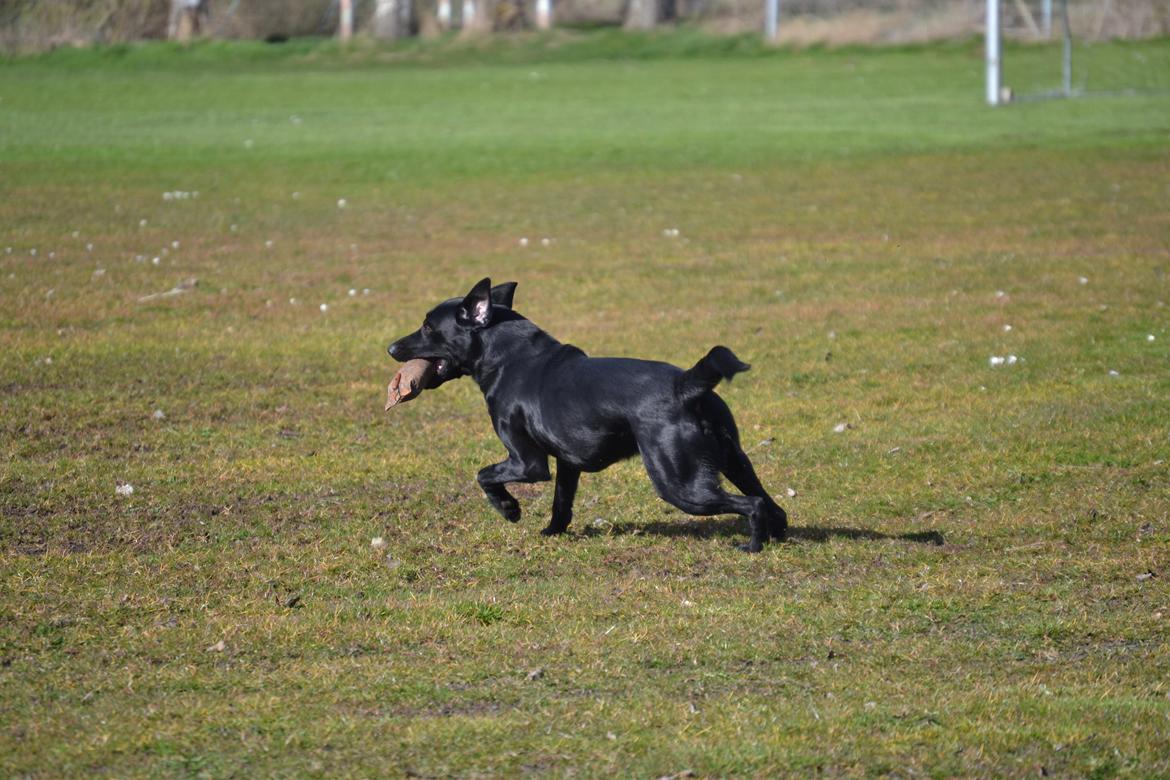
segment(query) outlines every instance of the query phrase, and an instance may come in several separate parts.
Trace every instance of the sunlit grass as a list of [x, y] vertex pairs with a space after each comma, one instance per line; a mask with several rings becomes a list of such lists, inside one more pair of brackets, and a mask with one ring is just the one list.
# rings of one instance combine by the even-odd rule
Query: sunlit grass
[[[704, 51], [688, 31], [575, 64], [533, 42], [502, 51], [339, 52], [314, 44], [274, 58], [245, 46], [68, 53], [0, 65], [0, 582], [0, 767], [5, 775], [241, 776], [702, 775], [1156, 776], [1170, 772], [1167, 625], [1170, 236], [1170, 104], [1163, 96], [982, 108], [975, 46], [875, 52]], [[569, 536], [539, 537], [551, 500], [550, 485], [518, 488], [526, 517], [515, 527], [493, 514], [473, 481], [476, 469], [503, 456], [475, 386], [459, 381], [384, 415], [381, 400], [394, 367], [383, 350], [439, 299], [464, 292], [481, 276], [518, 280], [517, 310], [589, 352], [690, 362], [721, 342], [754, 366], [724, 389], [762, 479], [792, 515], [794, 541], [749, 558], [733, 548], [746, 531], [739, 518], [690, 519], [658, 500], [636, 461], [584, 478]], [[193, 277], [194, 290], [140, 302]]]

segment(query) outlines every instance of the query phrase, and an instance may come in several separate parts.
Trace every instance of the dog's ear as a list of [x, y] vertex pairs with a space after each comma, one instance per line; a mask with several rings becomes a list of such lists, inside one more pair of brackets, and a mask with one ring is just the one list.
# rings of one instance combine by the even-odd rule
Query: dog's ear
[[512, 309], [515, 290], [517, 286], [517, 282], [507, 282], [495, 286], [491, 288], [490, 298], [493, 305], [497, 305]]
[[491, 283], [489, 278], [485, 278], [476, 284], [463, 300], [458, 311], [458, 320], [463, 324], [475, 327], [485, 327], [491, 323]]

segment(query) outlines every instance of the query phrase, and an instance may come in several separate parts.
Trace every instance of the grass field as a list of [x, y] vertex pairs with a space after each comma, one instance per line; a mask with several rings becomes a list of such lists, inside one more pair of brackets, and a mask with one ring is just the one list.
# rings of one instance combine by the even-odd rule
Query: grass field
[[[330, 44], [145, 46], [0, 61], [0, 775], [7, 777], [665, 776], [1165, 776], [1170, 773], [1170, 96], [1136, 96], [984, 108], [978, 43], [895, 50], [765, 51], [747, 39], [716, 40], [684, 32], [636, 39], [602, 33], [338, 52]], [[388, 341], [416, 327], [427, 307], [485, 277], [518, 281], [517, 310], [590, 353], [651, 357], [689, 365], [715, 343], [728, 344], [754, 368], [723, 389], [762, 479], [791, 514], [793, 540], [752, 557], [734, 550], [747, 526], [740, 518], [689, 518], [657, 499], [637, 461], [583, 479], [570, 535], [542, 538], [552, 486], [518, 487], [526, 517], [515, 527], [494, 515], [474, 482], [475, 470], [503, 456], [474, 385], [458, 381], [384, 415]], [[1170, 68], [1170, 41], [1116, 46], [1157, 66]], [[192, 278], [193, 290], [147, 300]]]

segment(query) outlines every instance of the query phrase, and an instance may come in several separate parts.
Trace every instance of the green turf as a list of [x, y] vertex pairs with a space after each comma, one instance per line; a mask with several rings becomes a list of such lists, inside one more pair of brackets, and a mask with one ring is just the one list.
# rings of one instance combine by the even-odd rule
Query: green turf
[[[889, 775], [1150, 777], [1170, 774], [1170, 569], [1170, 184], [1170, 97], [1149, 95], [983, 107], [977, 43], [895, 50], [781, 51], [687, 32], [625, 39], [609, 32], [338, 51], [332, 44], [151, 46], [45, 55], [0, 63], [0, 253], [0, 336], [0, 776], [662, 776]], [[658, 500], [636, 461], [584, 478], [569, 536], [539, 537], [552, 498], [549, 485], [516, 488], [527, 515], [514, 527], [492, 513], [473, 481], [476, 469], [503, 456], [476, 389], [465, 380], [384, 415], [385, 344], [416, 326], [426, 308], [485, 277], [518, 280], [517, 309], [587, 352], [693, 362], [715, 342], [729, 345], [754, 368], [724, 389], [762, 479], [791, 513], [794, 541], [747, 557], [740, 518], [691, 519]], [[1170, 62], [1168, 41], [1115, 46], [1118, 59]], [[193, 292], [140, 301], [194, 277]]]

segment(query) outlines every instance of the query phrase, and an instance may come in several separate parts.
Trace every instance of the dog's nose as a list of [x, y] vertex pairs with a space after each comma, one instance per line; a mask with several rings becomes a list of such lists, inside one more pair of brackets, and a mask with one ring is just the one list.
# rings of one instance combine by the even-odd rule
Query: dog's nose
[[398, 357], [395, 353], [398, 346], [398, 342], [394, 342], [387, 347], [387, 351], [390, 356], [395, 359], [398, 359]]

